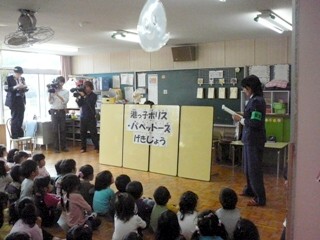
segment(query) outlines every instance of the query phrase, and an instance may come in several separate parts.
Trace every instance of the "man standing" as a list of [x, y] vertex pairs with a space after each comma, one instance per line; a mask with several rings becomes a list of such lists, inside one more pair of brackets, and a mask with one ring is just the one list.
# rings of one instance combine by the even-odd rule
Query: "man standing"
[[69, 100], [69, 93], [67, 90], [63, 89], [63, 86], [65, 82], [65, 78], [63, 76], [59, 76], [56, 80], [58, 83], [58, 85], [54, 93], [49, 93], [49, 102], [51, 105], [50, 113], [51, 115], [52, 124], [52, 128], [54, 136], [54, 147], [55, 153], [58, 153], [62, 151], [64, 152], [68, 152], [68, 149], [66, 147], [66, 107]]
[[23, 71], [22, 67], [16, 66], [13, 70], [14, 74], [7, 77], [4, 88], [7, 93], [5, 103], [6, 106], [10, 108], [11, 112], [11, 134], [13, 139], [19, 138], [24, 136], [24, 132], [22, 128], [24, 117], [25, 108], [26, 100], [25, 92], [29, 90], [25, 83], [25, 79], [22, 77]]
[[94, 145], [96, 151], [99, 152], [99, 138], [97, 132], [97, 126], [96, 113], [95, 108], [97, 100], [97, 96], [93, 91], [93, 86], [92, 82], [88, 81], [87, 80], [84, 84], [84, 92], [81, 91], [79, 92], [80, 96], [76, 101], [81, 110], [80, 117], [80, 123], [81, 145], [81, 153], [82, 153], [86, 152], [87, 148], [86, 138], [87, 136], [87, 132], [90, 131], [91, 138]]

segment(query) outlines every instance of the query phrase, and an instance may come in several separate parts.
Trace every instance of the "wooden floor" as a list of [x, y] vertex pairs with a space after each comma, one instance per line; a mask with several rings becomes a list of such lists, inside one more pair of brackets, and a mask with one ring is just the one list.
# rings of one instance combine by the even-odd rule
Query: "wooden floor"
[[[160, 185], [166, 186], [169, 190], [172, 197], [170, 201], [174, 204], [178, 204], [179, 198], [184, 191], [191, 190], [198, 194], [199, 198], [198, 211], [209, 209], [215, 210], [220, 207], [219, 200], [219, 192], [221, 188], [228, 187], [233, 188], [238, 194], [242, 190], [245, 180], [240, 167], [237, 167], [233, 173], [231, 166], [227, 165], [218, 164], [213, 161], [212, 168], [212, 176], [210, 182], [206, 182], [176, 177], [169, 176], [123, 168], [113, 167], [99, 164], [98, 155], [94, 150], [89, 148], [88, 152], [80, 154], [79, 147], [70, 148], [70, 152], [66, 153], [54, 153], [51, 151], [43, 151], [46, 157], [47, 168], [51, 175], [56, 175], [54, 165], [56, 161], [61, 159], [72, 158], [76, 160], [78, 169], [85, 164], [91, 164], [94, 168], [95, 174], [103, 170], [110, 170], [115, 177], [121, 174], [126, 174], [130, 176], [132, 180], [137, 180], [142, 182], [144, 189], [144, 196], [148, 197], [152, 197], [154, 190]], [[239, 197], [238, 206], [240, 209], [242, 217], [252, 220], [258, 227], [260, 234], [262, 240], [275, 240], [280, 238], [282, 228], [282, 224], [286, 214], [286, 192], [284, 188], [284, 182], [282, 178], [277, 181], [274, 167], [274, 173], [265, 174], [265, 183], [267, 194], [267, 205], [264, 207], [247, 207], [246, 204], [249, 199], [244, 197]], [[99, 229], [94, 232], [94, 240], [111, 239], [113, 231], [113, 224], [104, 220]], [[46, 230], [58, 237], [65, 237], [65, 233], [61, 227], [57, 226]], [[0, 239], [4, 237], [10, 230], [10, 226], [6, 225], [0, 229]], [[150, 234], [146, 234], [145, 239], [154, 239]], [[115, 189], [114, 184], [111, 188]]]

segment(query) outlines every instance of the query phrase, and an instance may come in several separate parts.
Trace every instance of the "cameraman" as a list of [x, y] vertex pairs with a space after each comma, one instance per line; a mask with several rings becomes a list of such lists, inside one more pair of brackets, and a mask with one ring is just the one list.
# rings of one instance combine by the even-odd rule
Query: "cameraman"
[[28, 90], [27, 86], [25, 83], [25, 78], [21, 77], [23, 73], [23, 69], [17, 65], [13, 70], [14, 74], [7, 77], [4, 88], [7, 93], [5, 103], [6, 106], [10, 108], [11, 112], [11, 134], [13, 139], [19, 138], [24, 136], [24, 132], [22, 128], [24, 117], [26, 98], [25, 94]]
[[66, 123], [65, 125], [66, 117], [66, 107], [69, 100], [69, 93], [67, 90], [63, 89], [63, 86], [65, 82], [65, 78], [63, 76], [59, 76], [56, 80], [58, 83], [57, 88], [56, 88], [54, 93], [50, 92], [49, 95], [49, 102], [51, 105], [50, 113], [52, 122], [52, 126], [54, 137], [54, 143], [55, 153], [59, 153], [60, 151], [67, 152], [69, 151], [66, 147]]
[[80, 96], [76, 100], [77, 103], [80, 108], [80, 123], [81, 145], [81, 153], [82, 153], [86, 152], [87, 148], [86, 138], [87, 136], [87, 131], [90, 131], [91, 138], [94, 145], [96, 151], [99, 152], [99, 138], [97, 132], [97, 128], [96, 113], [95, 108], [97, 100], [97, 96], [93, 91], [93, 86], [92, 82], [88, 81], [85, 81], [83, 87], [84, 87], [84, 91], [78, 91]]

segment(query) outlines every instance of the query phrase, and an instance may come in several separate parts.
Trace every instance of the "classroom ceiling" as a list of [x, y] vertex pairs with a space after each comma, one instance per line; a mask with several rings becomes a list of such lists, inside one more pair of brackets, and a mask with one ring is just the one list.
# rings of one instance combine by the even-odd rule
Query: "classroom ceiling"
[[[3, 43], [5, 35], [14, 32], [18, 29], [17, 21], [20, 15], [19, 9], [36, 10], [37, 26], [50, 26], [55, 32], [54, 38], [47, 43], [75, 46], [79, 48], [79, 53], [70, 55], [80, 55], [97, 53], [103, 51], [115, 51], [141, 48], [139, 44], [131, 43], [112, 39], [111, 34], [116, 30], [136, 30], [140, 13], [147, 0], [0, 0], [0, 48], [6, 48]], [[167, 46], [176, 46], [188, 44], [196, 44], [227, 40], [276, 37], [280, 35], [255, 22], [253, 18], [262, 10], [271, 10], [288, 21], [292, 23], [292, 0], [227, 0], [223, 2], [216, 0], [161, 0], [166, 11], [167, 21], [167, 31], [171, 33]], [[54, 53], [65, 55], [69, 54], [58, 51]], [[29, 51], [29, 48], [19, 50]], [[282, 35], [291, 34], [287, 32]]]

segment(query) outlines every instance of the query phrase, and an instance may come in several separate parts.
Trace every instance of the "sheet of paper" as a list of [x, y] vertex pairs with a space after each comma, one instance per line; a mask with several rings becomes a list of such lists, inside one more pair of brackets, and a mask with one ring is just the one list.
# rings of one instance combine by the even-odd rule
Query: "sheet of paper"
[[289, 81], [289, 65], [287, 64], [276, 64], [278, 65], [274, 65], [274, 78], [272, 79], [280, 80], [284, 80]]
[[126, 85], [130, 85], [132, 86], [133, 84], [134, 74], [123, 73], [122, 75], [121, 73], [121, 84]]
[[118, 75], [113, 75], [112, 78], [112, 88], [120, 88], [120, 76]]
[[158, 74], [148, 74], [148, 100], [152, 101], [156, 104], [158, 104]]
[[125, 99], [130, 103], [134, 102], [133, 101], [133, 87], [124, 87], [125, 95]]
[[265, 84], [270, 81], [270, 66], [257, 65], [255, 66], [250, 66], [249, 69], [249, 75], [255, 75], [260, 78], [261, 83]]
[[230, 99], [238, 99], [238, 87], [230, 87], [229, 98]]
[[208, 99], [214, 99], [215, 97], [215, 88], [208, 88]]
[[225, 99], [226, 97], [226, 88], [222, 87], [220, 87], [218, 93], [219, 91], [218, 98], [221, 99]]
[[203, 91], [204, 93], [203, 89], [204, 88], [197, 88], [197, 99], [203, 99]]
[[138, 79], [138, 83], [137, 87], [139, 88], [140, 87], [146, 87], [146, 73], [139, 73], [137, 77]]
[[219, 78], [223, 78], [223, 70], [220, 70], [216, 71], [209, 71], [209, 79]]

